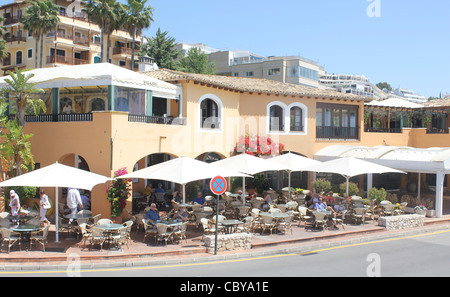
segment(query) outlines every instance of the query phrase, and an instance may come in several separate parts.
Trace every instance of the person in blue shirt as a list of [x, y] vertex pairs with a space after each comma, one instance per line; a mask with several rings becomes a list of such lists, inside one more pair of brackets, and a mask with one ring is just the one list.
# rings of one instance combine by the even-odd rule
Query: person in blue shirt
[[155, 193], [165, 193], [165, 191], [162, 187], [162, 184], [160, 183], [158, 183], [158, 187], [155, 189]]
[[198, 196], [194, 198], [192, 202], [195, 203], [202, 205], [205, 205], [206, 203], [206, 201], [204, 197], [203, 197], [201, 192], [198, 192], [197, 195]]
[[145, 218], [150, 220], [151, 223], [156, 223], [156, 221], [160, 220], [160, 218], [158, 210], [156, 208], [156, 204], [154, 203], [152, 203], [149, 210], [147, 211], [146, 216]]
[[319, 196], [318, 201], [315, 205], [315, 209], [318, 211], [325, 211], [327, 210], [327, 206], [325, 202], [324, 204], [322, 197], [320, 197]]

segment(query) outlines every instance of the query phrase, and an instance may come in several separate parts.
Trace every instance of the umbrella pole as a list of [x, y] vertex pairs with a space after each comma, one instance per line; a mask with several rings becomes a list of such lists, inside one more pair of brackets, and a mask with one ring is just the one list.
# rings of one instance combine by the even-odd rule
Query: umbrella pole
[[182, 185], [183, 197], [183, 204], [185, 204], [185, 184]]
[[346, 192], [348, 198], [349, 190], [349, 177], [346, 176]]
[[56, 204], [55, 207], [56, 216], [55, 227], [55, 242], [59, 242], [59, 201], [58, 203], [59, 197], [59, 189], [57, 186], [55, 189]]
[[288, 170], [288, 180], [289, 194], [288, 199], [290, 202], [291, 198], [291, 172], [292, 171]]
[[245, 206], [245, 196], [246, 190], [245, 181], [245, 177], [243, 177], [243, 196], [242, 198], [243, 202], [243, 206]]

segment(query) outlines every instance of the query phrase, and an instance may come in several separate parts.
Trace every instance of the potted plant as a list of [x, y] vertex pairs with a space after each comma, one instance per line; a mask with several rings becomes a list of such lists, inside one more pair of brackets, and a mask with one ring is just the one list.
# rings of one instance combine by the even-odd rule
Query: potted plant
[[123, 175], [128, 174], [126, 168], [122, 168], [114, 172], [114, 176], [115, 180], [107, 188], [107, 198], [111, 205], [111, 217], [114, 222], [121, 223], [121, 219], [120, 214], [121, 216], [123, 210], [126, 206], [127, 199], [131, 196], [131, 179], [123, 179], [117, 178]]
[[419, 205], [415, 207], [415, 210], [416, 214], [425, 215], [426, 215], [427, 209], [423, 204], [419, 204]]

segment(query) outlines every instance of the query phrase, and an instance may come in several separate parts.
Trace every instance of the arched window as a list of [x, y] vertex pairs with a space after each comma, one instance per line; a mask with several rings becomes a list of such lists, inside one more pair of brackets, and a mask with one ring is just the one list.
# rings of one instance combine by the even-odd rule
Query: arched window
[[296, 132], [303, 131], [303, 112], [301, 108], [297, 106], [295, 106], [290, 108], [290, 130], [291, 132], [294, 131]]
[[23, 61], [22, 58], [22, 51], [17, 51], [16, 54], [16, 65], [21, 65]]
[[104, 111], [105, 109], [105, 101], [103, 99], [99, 98], [95, 98], [91, 100], [90, 101], [90, 111]]
[[284, 131], [284, 111], [282, 107], [278, 105], [272, 105], [270, 108], [270, 123], [269, 130], [272, 131]]
[[218, 104], [213, 100], [209, 98], [202, 100], [200, 105], [201, 111], [201, 127], [203, 128], [216, 129], [220, 129], [220, 125], [219, 108]]

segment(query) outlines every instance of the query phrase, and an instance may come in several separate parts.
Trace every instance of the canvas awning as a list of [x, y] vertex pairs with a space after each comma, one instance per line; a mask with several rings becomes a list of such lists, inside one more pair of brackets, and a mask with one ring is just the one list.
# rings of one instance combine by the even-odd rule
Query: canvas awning
[[421, 108], [425, 107], [421, 104], [415, 103], [404, 99], [398, 98], [388, 98], [388, 99], [380, 101], [376, 100], [374, 100], [368, 103], [365, 103], [365, 106], [374, 107], [395, 108]]
[[[344, 145], [334, 145], [324, 148], [315, 154], [314, 159], [325, 162], [331, 160], [341, 157], [352, 157], [361, 159], [406, 172], [425, 173], [436, 174], [436, 197], [435, 201], [437, 217], [442, 217], [443, 205], [443, 188], [445, 175], [450, 173], [450, 147], [417, 148], [402, 146], [377, 146], [373, 147]], [[368, 188], [372, 187], [369, 183]]]
[[[177, 86], [130, 70], [119, 66], [108, 63], [97, 63], [91, 64], [45, 68], [34, 69], [23, 73], [32, 73], [36, 75], [28, 81], [37, 84], [36, 87], [43, 88], [50, 88], [100, 86], [109, 85], [142, 89], [151, 90], [153, 96], [172, 99], [178, 99], [177, 90]], [[11, 76], [0, 77], [0, 88], [7, 86], [3, 79]]]

